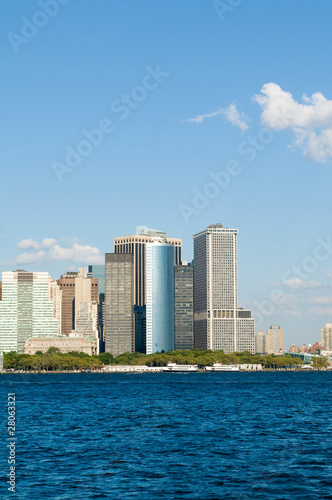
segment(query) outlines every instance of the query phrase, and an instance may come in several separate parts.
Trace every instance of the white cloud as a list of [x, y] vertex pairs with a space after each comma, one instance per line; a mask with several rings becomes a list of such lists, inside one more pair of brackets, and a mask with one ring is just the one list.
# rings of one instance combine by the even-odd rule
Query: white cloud
[[81, 245], [76, 242], [67, 247], [60, 246], [55, 238], [46, 238], [40, 243], [31, 239], [25, 239], [18, 243], [18, 248], [27, 250], [31, 249], [39, 249], [39, 252], [26, 252], [19, 254], [11, 264], [38, 264], [43, 262], [68, 260], [76, 263], [87, 264], [104, 264], [104, 256], [100, 255], [100, 251], [97, 247], [93, 247], [89, 245]]
[[44, 262], [46, 259], [46, 255], [45, 251], [41, 250], [35, 253], [30, 253], [26, 252], [19, 255], [15, 260], [15, 264], [38, 264]]
[[316, 162], [326, 163], [332, 156], [332, 100], [327, 100], [321, 92], [316, 92], [309, 98], [305, 93], [302, 97], [303, 104], [296, 101], [290, 92], [283, 91], [280, 86], [274, 83], [268, 83], [262, 86], [260, 94], [254, 96], [254, 100], [261, 106], [262, 112], [261, 118], [264, 126], [271, 129], [278, 130], [282, 130], [291, 129], [295, 136], [293, 144], [303, 151], [303, 155]]
[[25, 239], [21, 241], [17, 244], [17, 247], [21, 249], [33, 249], [31, 248], [38, 249], [39, 247], [39, 243], [31, 238], [27, 239]]
[[242, 131], [248, 130], [248, 126], [246, 121], [249, 119], [243, 114], [245, 113], [239, 113], [239, 111], [238, 111], [235, 103], [230, 104], [225, 110], [225, 115], [232, 125], [239, 127]]
[[300, 288], [314, 288], [322, 286], [322, 284], [316, 281], [312, 280], [305, 281], [300, 279], [301, 278], [294, 278], [283, 282], [283, 284], [289, 288], [293, 289]]
[[102, 264], [104, 261], [104, 257], [100, 255], [100, 250], [96, 247], [92, 247], [88, 245], [79, 245], [78, 243], [74, 243], [71, 248], [64, 248], [57, 244], [51, 248], [49, 254], [52, 260], [71, 260], [75, 262], [81, 263]]
[[201, 115], [197, 115], [196, 117], [184, 120], [181, 122], [187, 122], [199, 124], [202, 123], [206, 119], [221, 115], [225, 116], [228, 121], [233, 125], [238, 127], [243, 131], [249, 128], [247, 124], [248, 119], [243, 112], [239, 112], [235, 103], [231, 103], [227, 108], [220, 108], [216, 111], [209, 113]]
[[57, 244], [57, 243], [56, 239], [52, 238], [46, 238], [42, 240], [41, 247], [42, 248], [48, 249]]

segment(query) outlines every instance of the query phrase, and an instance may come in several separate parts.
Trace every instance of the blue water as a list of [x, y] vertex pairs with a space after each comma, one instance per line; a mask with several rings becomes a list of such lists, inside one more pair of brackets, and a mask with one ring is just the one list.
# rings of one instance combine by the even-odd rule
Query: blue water
[[6, 443], [1, 447], [2, 479], [0, 498], [25, 500], [64, 499], [68, 500], [103, 499], [258, 499], [332, 499], [332, 373], [318, 373], [271, 372], [267, 373], [126, 374], [54, 374], [2, 375], [0, 380], [1, 434], [6, 439], [7, 392], [16, 392], [17, 443], [16, 448], [16, 494], [8, 492], [5, 476], [8, 472]]

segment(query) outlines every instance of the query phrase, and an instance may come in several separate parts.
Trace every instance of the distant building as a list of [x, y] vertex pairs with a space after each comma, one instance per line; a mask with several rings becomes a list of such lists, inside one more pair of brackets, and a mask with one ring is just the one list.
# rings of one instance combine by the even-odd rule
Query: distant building
[[88, 265], [88, 277], [94, 278], [98, 278], [98, 291], [99, 295], [98, 308], [98, 328], [99, 336], [101, 343], [101, 353], [105, 350], [105, 293], [105, 265]]
[[174, 301], [174, 349], [179, 350], [192, 349], [194, 346], [194, 338], [193, 307], [193, 278], [194, 268], [188, 265], [174, 266], [174, 288], [175, 292]]
[[81, 304], [82, 303], [89, 303], [91, 306], [93, 303], [98, 304], [98, 279], [85, 276], [84, 272], [84, 268], [80, 268], [78, 273], [75, 279], [75, 319], [77, 315]]
[[265, 340], [264, 331], [258, 331], [257, 335], [255, 337], [255, 353], [258, 353], [263, 354], [266, 352], [265, 349]]
[[263, 331], [258, 331], [258, 333], [255, 337], [255, 352], [265, 354], [274, 354], [276, 355], [283, 354], [284, 350], [283, 329], [281, 329], [279, 325], [271, 325], [265, 336]]
[[75, 327], [75, 287], [76, 277], [78, 276], [78, 272], [68, 272], [61, 276], [61, 277], [57, 282], [60, 287], [62, 291], [62, 317], [61, 334], [65, 335], [69, 335]]
[[2, 371], [4, 367], [4, 354], [1, 350], [0, 352], [0, 371]]
[[56, 280], [50, 278], [49, 283], [49, 298], [53, 303], [53, 317], [57, 319], [58, 321], [58, 333], [61, 334], [62, 324], [62, 291]]
[[154, 238], [151, 243], [146, 243], [146, 354], [164, 351], [166, 352], [174, 349], [174, 246], [167, 242], [166, 238]]
[[71, 337], [75, 336], [76, 337], [92, 339], [96, 342], [97, 348], [97, 355], [100, 351], [100, 345], [97, 326], [97, 305], [95, 302], [91, 305], [90, 303], [85, 302], [81, 302], [75, 321], [75, 330], [72, 330], [70, 335]]
[[57, 335], [57, 336], [48, 337], [32, 338], [26, 341], [24, 348], [24, 353], [32, 355], [39, 351], [43, 353], [47, 352], [51, 347], [55, 347], [59, 349], [62, 353], [67, 353], [73, 351], [79, 352], [83, 352], [91, 356], [97, 354], [97, 342], [93, 339], [75, 337], [61, 336]]
[[282, 354], [284, 350], [284, 334], [283, 329], [281, 329], [279, 325], [273, 324], [267, 331], [265, 339], [265, 353], [270, 354]]
[[134, 352], [135, 348], [135, 332], [134, 307], [133, 300], [134, 296], [133, 263], [133, 255], [129, 254], [120, 254], [105, 253], [105, 351], [110, 352], [114, 357], [126, 352]]
[[237, 229], [224, 228], [220, 223], [210, 225], [204, 230], [194, 235], [194, 346], [200, 349], [222, 350], [226, 353], [237, 351], [241, 352], [247, 350], [253, 353], [255, 349], [255, 343], [254, 320], [251, 316], [251, 310], [238, 309], [237, 268]]
[[332, 349], [332, 324], [326, 324], [326, 326], [322, 328], [321, 329], [321, 343], [322, 349], [326, 350], [327, 351], [331, 351]]
[[58, 320], [54, 318], [54, 305], [49, 296], [49, 285], [50, 277], [47, 272], [29, 272], [22, 270], [18, 270], [13, 272], [2, 272], [2, 300], [0, 303], [0, 349], [5, 352], [14, 351], [20, 353], [24, 353], [24, 344], [29, 338], [50, 335], [58, 335], [59, 328], [58, 324]]

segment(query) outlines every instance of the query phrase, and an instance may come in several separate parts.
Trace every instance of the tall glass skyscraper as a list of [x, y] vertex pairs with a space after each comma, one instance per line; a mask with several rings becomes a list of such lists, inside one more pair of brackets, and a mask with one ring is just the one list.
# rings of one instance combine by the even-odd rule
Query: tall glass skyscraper
[[18, 270], [13, 272], [2, 272], [2, 300], [0, 303], [0, 349], [6, 352], [13, 351], [20, 353], [24, 353], [24, 345], [27, 340], [33, 337], [54, 335], [58, 335], [58, 320], [54, 318], [54, 304], [49, 298], [49, 282], [51, 278], [47, 272], [29, 272], [22, 270]]
[[146, 243], [146, 354], [164, 351], [166, 352], [174, 349], [174, 246], [166, 242], [166, 238], [154, 238], [151, 243]]
[[221, 224], [214, 224], [207, 227], [207, 229], [193, 236], [194, 241], [194, 346], [201, 349], [222, 350], [227, 353], [238, 351], [255, 351], [254, 320], [251, 316], [251, 311], [238, 308], [237, 269], [237, 229], [224, 228]]

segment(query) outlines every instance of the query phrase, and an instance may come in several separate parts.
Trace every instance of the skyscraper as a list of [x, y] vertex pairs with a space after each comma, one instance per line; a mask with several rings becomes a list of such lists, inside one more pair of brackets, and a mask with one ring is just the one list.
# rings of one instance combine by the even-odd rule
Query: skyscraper
[[86, 277], [84, 273], [84, 268], [80, 268], [78, 274], [75, 279], [75, 318], [77, 317], [81, 302], [82, 303], [89, 303], [91, 307], [93, 303], [98, 305], [98, 278]]
[[146, 340], [146, 353], [149, 354], [157, 352], [174, 350], [174, 246], [166, 241], [166, 238], [158, 238], [153, 238], [152, 242], [146, 244]]
[[68, 272], [61, 276], [61, 277], [57, 282], [60, 287], [62, 291], [62, 319], [61, 334], [65, 335], [69, 335], [75, 327], [75, 280], [78, 275], [78, 272]]
[[54, 305], [49, 296], [49, 282], [51, 278], [47, 272], [29, 272], [22, 270], [18, 270], [13, 272], [2, 272], [2, 300], [0, 303], [0, 349], [6, 352], [13, 351], [20, 353], [24, 353], [24, 344], [29, 338], [49, 335], [58, 335], [58, 321], [54, 316]]
[[237, 229], [224, 228], [221, 224], [214, 224], [207, 227], [207, 229], [193, 236], [194, 241], [194, 346], [201, 349], [222, 350], [227, 353], [247, 350], [251, 352], [255, 351], [254, 330], [254, 320], [251, 316], [251, 311], [238, 308], [237, 265]]
[[146, 226], [138, 226], [136, 229], [136, 235], [117, 237], [114, 240], [114, 253], [128, 253], [133, 254], [134, 260], [134, 289], [135, 291], [134, 304], [140, 306], [146, 306], [146, 245], [152, 242], [153, 238], [159, 237], [166, 238], [166, 242], [174, 246], [174, 265], [181, 265], [182, 255], [182, 240], [177, 238], [169, 238], [167, 234], [161, 231], [147, 228]]
[[175, 308], [174, 327], [174, 348], [181, 350], [190, 349], [194, 347], [194, 339], [193, 335], [194, 331], [193, 312], [193, 274], [194, 268], [189, 265], [183, 265], [179, 266], [175, 266], [174, 270], [175, 274], [174, 286], [175, 290], [174, 303]]
[[119, 254], [105, 253], [105, 351], [109, 352], [115, 356], [127, 352], [134, 352], [135, 348], [134, 321], [134, 307], [133, 300], [134, 296], [133, 279], [133, 256], [130, 254]]

